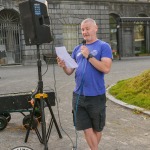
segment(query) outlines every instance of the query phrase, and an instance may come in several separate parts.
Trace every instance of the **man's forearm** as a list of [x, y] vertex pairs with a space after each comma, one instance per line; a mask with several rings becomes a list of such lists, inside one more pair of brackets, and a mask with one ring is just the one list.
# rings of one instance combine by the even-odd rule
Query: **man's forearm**
[[74, 69], [72, 68], [67, 68], [66, 66], [64, 67], [63, 68], [64, 72], [68, 75], [71, 75], [73, 73]]
[[107, 58], [104, 59], [106, 60], [102, 60], [100, 61], [93, 57], [89, 59], [89, 62], [98, 70], [105, 73], [105, 74], [109, 73], [111, 67], [112, 61], [111, 59]]

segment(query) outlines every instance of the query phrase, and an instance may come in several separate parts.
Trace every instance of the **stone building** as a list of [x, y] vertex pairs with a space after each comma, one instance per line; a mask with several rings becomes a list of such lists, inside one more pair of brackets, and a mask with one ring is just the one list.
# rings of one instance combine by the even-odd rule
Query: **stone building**
[[[142, 53], [150, 53], [150, 0], [96, 0], [92, 1], [88, 0], [47, 0], [48, 4], [48, 13], [50, 21], [51, 34], [52, 34], [54, 40], [50, 43], [42, 44], [40, 46], [41, 55], [45, 55], [49, 56], [55, 53], [55, 47], [65, 45], [69, 53], [71, 53], [74, 46], [82, 42], [82, 37], [80, 29], [80, 24], [83, 19], [87, 18], [91, 18], [95, 19], [99, 27], [98, 33], [98, 37], [107, 42], [111, 44], [112, 50], [116, 51], [123, 57], [135, 56]], [[19, 3], [26, 1], [27, 0], [0, 0], [0, 64], [28, 64], [36, 62], [36, 54], [37, 52], [36, 45], [26, 46], [24, 38], [24, 34], [20, 20]], [[136, 18], [141, 18], [139, 20]]]

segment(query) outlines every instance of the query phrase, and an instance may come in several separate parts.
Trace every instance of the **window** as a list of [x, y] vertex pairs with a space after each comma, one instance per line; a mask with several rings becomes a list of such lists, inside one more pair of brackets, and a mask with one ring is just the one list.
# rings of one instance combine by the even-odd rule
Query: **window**
[[134, 35], [135, 41], [143, 41], [144, 39], [144, 28], [143, 23], [140, 23], [139, 22], [135, 23], [134, 33], [136, 34]]
[[135, 22], [134, 31], [134, 41], [135, 49], [135, 53], [146, 53], [146, 28], [143, 22], [137, 22], [136, 24]]
[[76, 24], [67, 24], [63, 26], [63, 43], [69, 53], [71, 53], [73, 50], [75, 46], [79, 44], [78, 35], [79, 29], [78, 31], [79, 26]]
[[110, 28], [110, 44], [112, 49], [116, 51], [117, 49], [117, 39], [116, 34], [117, 30], [116, 26], [117, 24], [116, 19], [120, 16], [118, 16], [115, 14], [110, 14], [109, 18]]

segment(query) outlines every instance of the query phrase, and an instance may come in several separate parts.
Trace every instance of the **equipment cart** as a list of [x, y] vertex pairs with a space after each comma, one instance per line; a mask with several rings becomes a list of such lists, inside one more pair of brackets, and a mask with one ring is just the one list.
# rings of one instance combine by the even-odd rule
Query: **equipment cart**
[[[35, 98], [34, 99], [35, 94], [31, 93], [25, 93], [21, 92], [23, 93], [12, 93], [5, 95], [7, 94], [0, 94], [0, 130], [1, 130], [5, 129], [8, 123], [11, 119], [11, 114], [9, 114], [15, 112], [19, 112], [24, 116], [23, 118], [23, 122], [22, 120], [23, 126], [27, 129], [29, 127], [29, 123], [31, 118], [31, 116], [33, 109], [34, 102]], [[37, 127], [39, 122], [40, 122], [41, 118], [41, 114], [38, 108], [38, 106], [37, 104], [31, 128], [34, 129]], [[55, 106], [55, 96], [54, 92], [47, 92], [48, 96], [50, 97], [50, 101], [49, 101], [51, 106]], [[29, 112], [28, 116], [27, 114], [26, 116], [25, 112]]]

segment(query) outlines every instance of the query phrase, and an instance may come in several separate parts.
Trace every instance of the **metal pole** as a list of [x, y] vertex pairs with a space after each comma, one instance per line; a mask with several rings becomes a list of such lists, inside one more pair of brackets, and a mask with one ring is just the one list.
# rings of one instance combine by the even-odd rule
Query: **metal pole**
[[119, 56], [119, 60], [121, 60], [120, 46], [120, 18], [117, 18], [117, 30], [116, 34], [117, 44], [117, 52]]
[[42, 74], [41, 67], [42, 65], [40, 56], [40, 52], [39, 45], [37, 45], [37, 57], [38, 61], [37, 59], [38, 73], [38, 79], [39, 77], [38, 86], [38, 93], [39, 93], [41, 94], [40, 101], [41, 120], [42, 137], [43, 141], [42, 141], [45, 147], [44, 146], [44, 150], [48, 150], [47, 140], [46, 135], [46, 124], [45, 119], [44, 104], [43, 91], [43, 87]]

